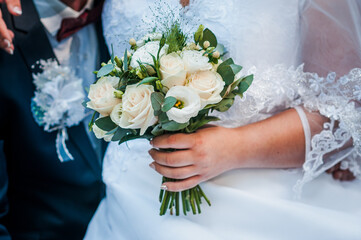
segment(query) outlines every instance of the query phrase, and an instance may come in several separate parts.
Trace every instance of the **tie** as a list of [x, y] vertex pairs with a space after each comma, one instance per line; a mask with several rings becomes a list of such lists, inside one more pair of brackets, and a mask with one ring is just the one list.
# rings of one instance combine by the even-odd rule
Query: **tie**
[[59, 42], [77, 32], [81, 29], [89, 24], [96, 22], [99, 18], [100, 18], [104, 1], [102, 0], [91, 10], [86, 9], [78, 18], [64, 18], [62, 21], [61, 26], [57, 34], [57, 41]]

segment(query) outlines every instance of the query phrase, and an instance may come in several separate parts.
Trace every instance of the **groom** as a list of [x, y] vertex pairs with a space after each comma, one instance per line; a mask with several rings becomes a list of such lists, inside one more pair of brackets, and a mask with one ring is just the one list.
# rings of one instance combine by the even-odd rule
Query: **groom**
[[[48, 133], [36, 124], [31, 113], [30, 102], [35, 90], [32, 77], [32, 64], [41, 59], [56, 59], [60, 64], [69, 65], [78, 76], [84, 79], [85, 85], [89, 85], [95, 79], [91, 72], [99, 67], [99, 63], [108, 59], [107, 52], [102, 35], [101, 25], [99, 16], [103, 2], [95, 0], [22, 0], [18, 16], [9, 13], [5, 4], [0, 5], [2, 14], [7, 27], [13, 32], [15, 36], [11, 46], [15, 51], [0, 51], [0, 239], [5, 240], [59, 239], [82, 239], [84, 235], [87, 225], [104, 195], [104, 186], [101, 180], [101, 167], [103, 154], [106, 146], [102, 143], [95, 140], [86, 130], [86, 121], [75, 127], [68, 129], [69, 138], [67, 146], [75, 161], [61, 163], [58, 158], [55, 146], [56, 133]], [[78, 18], [74, 21], [82, 26], [76, 26], [69, 25], [71, 31], [64, 30], [61, 26], [64, 18]], [[92, 16], [89, 22], [86, 16]]]

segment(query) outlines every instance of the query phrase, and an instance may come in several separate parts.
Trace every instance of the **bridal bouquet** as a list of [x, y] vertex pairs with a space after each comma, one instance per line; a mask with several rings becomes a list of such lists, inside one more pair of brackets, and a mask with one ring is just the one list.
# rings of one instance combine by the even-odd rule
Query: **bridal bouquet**
[[[194, 34], [192, 42], [183, 32], [179, 24], [174, 24], [162, 33], [150, 33], [138, 41], [130, 39], [131, 50], [124, 53], [124, 57], [120, 59], [112, 54], [111, 59], [107, 64], [103, 63], [102, 68], [96, 72], [98, 79], [90, 88], [86, 107], [94, 110], [101, 116], [95, 120], [95, 113], [89, 127], [97, 137], [106, 141], [116, 141], [120, 144], [127, 141], [140, 138], [151, 139], [164, 133], [192, 133], [206, 124], [219, 119], [209, 115], [214, 110], [222, 112], [227, 111], [232, 105], [236, 96], [242, 96], [252, 82], [253, 75], [237, 78], [242, 67], [234, 63], [232, 59], [220, 60], [222, 47], [217, 42], [216, 36], [208, 29], [201, 25]], [[202, 212], [200, 206], [203, 198], [210, 206], [210, 202], [199, 185], [191, 189], [180, 192], [172, 192], [161, 190], [159, 198], [161, 203], [160, 215], [164, 215], [168, 209], [178, 215], [182, 204], [184, 216], [191, 210], [194, 214]], [[178, 181], [163, 177], [163, 181]]]

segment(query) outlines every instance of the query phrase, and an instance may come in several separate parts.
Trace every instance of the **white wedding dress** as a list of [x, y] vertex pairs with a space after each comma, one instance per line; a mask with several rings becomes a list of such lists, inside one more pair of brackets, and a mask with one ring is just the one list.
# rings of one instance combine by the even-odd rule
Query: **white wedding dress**
[[[89, 240], [108, 239], [170, 239], [175, 240], [208, 239], [361, 239], [361, 111], [360, 107], [361, 93], [361, 53], [360, 1], [352, 0], [337, 1], [333, 0], [298, 1], [294, 0], [190, 0], [190, 6], [181, 11], [189, 22], [201, 23], [210, 28], [224, 45], [236, 63], [244, 66], [243, 74], [255, 73], [255, 81], [242, 99], [238, 99], [229, 112], [217, 115], [223, 120], [217, 124], [229, 127], [237, 127], [267, 118], [285, 109], [294, 107], [298, 112], [305, 130], [306, 146], [306, 161], [302, 169], [289, 170], [275, 169], [245, 169], [233, 170], [201, 184], [212, 203], [211, 207], [202, 204], [202, 214], [183, 216], [159, 215], [158, 196], [162, 177], [147, 165], [153, 160], [147, 155], [151, 145], [145, 140], [137, 140], [124, 144], [110, 143], [104, 160], [103, 175], [107, 193], [105, 198], [101, 203], [90, 224], [85, 238]], [[130, 37], [141, 35], [145, 30], [138, 26], [154, 24], [149, 6], [157, 9], [153, 0], [109, 0], [105, 3], [103, 15], [105, 36], [109, 47], [113, 44], [116, 55], [122, 55]], [[341, 167], [351, 169], [358, 178], [350, 183], [337, 181], [323, 171], [341, 161]], [[328, 123], [318, 122], [310, 110], [317, 111], [332, 120]], [[168, 5], [181, 7], [178, 0], [169, 0]], [[323, 130], [316, 133], [310, 130], [317, 124]]]

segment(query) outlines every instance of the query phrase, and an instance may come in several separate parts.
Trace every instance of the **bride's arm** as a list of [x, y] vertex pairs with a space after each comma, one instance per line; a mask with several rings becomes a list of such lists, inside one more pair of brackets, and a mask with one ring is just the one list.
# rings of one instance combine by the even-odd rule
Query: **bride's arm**
[[[305, 156], [305, 143], [303, 127], [297, 112], [292, 108], [265, 120], [245, 126], [232, 129], [214, 126], [200, 130], [193, 134], [184, 134], [164, 135], [156, 138], [151, 142], [154, 148], [149, 151], [154, 161], [151, 165], [158, 172], [166, 177], [185, 180], [177, 182], [169, 182], [165, 184], [170, 191], [178, 191], [190, 188], [200, 183], [232, 169], [241, 168], [288, 168], [301, 167], [304, 161]], [[183, 149], [180, 151], [170, 152], [163, 152], [156, 149], [168, 149], [166, 148]], [[320, 131], [320, 129], [311, 129], [314, 131]]]

